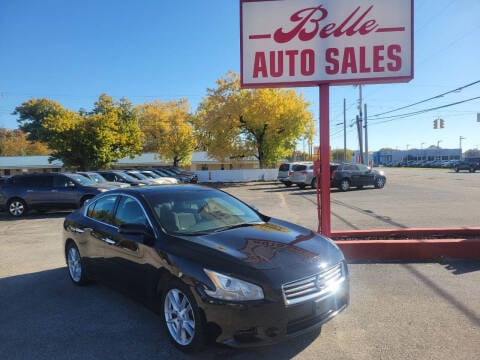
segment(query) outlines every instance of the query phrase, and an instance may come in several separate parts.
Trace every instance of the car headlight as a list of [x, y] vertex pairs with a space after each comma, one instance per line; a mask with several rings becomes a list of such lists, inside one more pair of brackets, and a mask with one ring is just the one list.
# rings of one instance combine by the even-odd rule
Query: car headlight
[[205, 292], [210, 296], [218, 299], [236, 301], [260, 300], [264, 298], [264, 296], [262, 288], [254, 284], [209, 270], [205, 269], [204, 270], [207, 275], [215, 285], [215, 289], [213, 290], [206, 289]]

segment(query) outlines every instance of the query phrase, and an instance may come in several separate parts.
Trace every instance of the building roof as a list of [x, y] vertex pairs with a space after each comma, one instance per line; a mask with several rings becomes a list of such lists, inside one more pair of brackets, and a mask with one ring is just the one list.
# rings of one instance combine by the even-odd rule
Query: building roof
[[63, 162], [58, 160], [49, 161], [49, 156], [47, 155], [45, 156], [0, 156], [0, 168], [7, 169], [12, 168], [60, 168], [63, 166]]

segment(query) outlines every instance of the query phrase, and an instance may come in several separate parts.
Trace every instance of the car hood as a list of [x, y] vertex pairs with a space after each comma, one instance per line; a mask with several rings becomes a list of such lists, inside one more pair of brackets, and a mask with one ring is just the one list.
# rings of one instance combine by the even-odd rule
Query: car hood
[[180, 236], [186, 240], [201, 246], [195, 246], [196, 251], [206, 252], [217, 257], [233, 263], [240, 262], [244, 265], [257, 269], [281, 269], [291, 271], [300, 270], [306, 267], [310, 268], [315, 267], [323, 268], [337, 263], [343, 259], [343, 255], [337, 246], [330, 240], [308, 229], [272, 218], [269, 222], [255, 225], [227, 230], [203, 236]]

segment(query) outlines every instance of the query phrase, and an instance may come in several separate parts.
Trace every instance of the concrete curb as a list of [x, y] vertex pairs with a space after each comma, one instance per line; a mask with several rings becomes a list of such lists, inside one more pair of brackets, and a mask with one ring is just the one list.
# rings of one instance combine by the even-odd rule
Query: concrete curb
[[377, 261], [400, 260], [430, 261], [444, 258], [455, 259], [471, 259], [480, 260], [480, 228], [459, 228], [425, 229], [394, 229], [342, 231], [332, 232], [331, 237], [342, 250], [347, 260], [352, 261]]

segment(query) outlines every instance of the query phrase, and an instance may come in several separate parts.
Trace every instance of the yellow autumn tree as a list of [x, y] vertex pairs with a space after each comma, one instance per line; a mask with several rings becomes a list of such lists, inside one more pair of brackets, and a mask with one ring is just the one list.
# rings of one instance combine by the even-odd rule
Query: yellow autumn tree
[[27, 138], [27, 134], [19, 129], [9, 130], [4, 128], [0, 128], [0, 156], [12, 156], [35, 155], [48, 155], [50, 151], [47, 146], [43, 143], [38, 141], [29, 141]]
[[162, 157], [173, 162], [174, 167], [179, 165], [179, 163], [190, 164], [192, 154], [195, 149], [196, 144], [188, 102], [185, 98], [177, 101], [173, 100], [165, 102], [158, 100], [149, 103], [145, 103], [137, 107], [137, 111], [139, 120], [139, 125], [145, 136], [144, 151], [155, 151]]
[[301, 138], [313, 139], [314, 128], [313, 115], [308, 109], [309, 103], [304, 100], [302, 95], [298, 95], [294, 90], [280, 89], [241, 89], [238, 73], [229, 72], [226, 78], [217, 79], [217, 89], [207, 89], [208, 95], [199, 105], [195, 118], [195, 123], [202, 147], [208, 149], [209, 155], [220, 160], [249, 156], [255, 156], [258, 160], [261, 168], [276, 164], [279, 159], [288, 155], [295, 149], [297, 141]]

